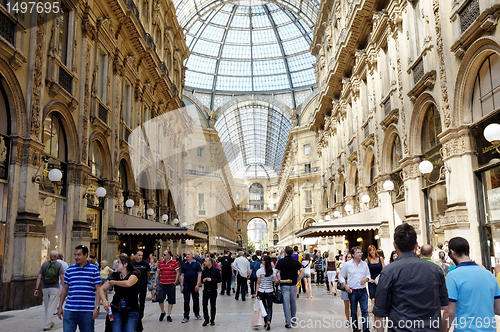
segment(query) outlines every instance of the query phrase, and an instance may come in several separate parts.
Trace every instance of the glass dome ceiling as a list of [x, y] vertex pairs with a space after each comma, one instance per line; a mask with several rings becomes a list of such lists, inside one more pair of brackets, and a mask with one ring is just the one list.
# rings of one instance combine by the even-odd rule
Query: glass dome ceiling
[[[253, 100], [255, 101], [241, 102], [225, 111], [219, 118], [215, 124], [215, 128], [219, 134], [233, 176], [239, 178], [275, 178], [279, 173], [288, 137], [292, 124], [288, 114], [267, 103]], [[226, 142], [231, 144], [224, 144]]]
[[319, 0], [285, 0], [269, 2], [250, 0], [232, 2], [228, 1], [196, 0], [175, 0], [178, 18], [186, 33], [186, 42], [192, 53], [186, 63], [187, 68], [185, 85], [187, 90], [192, 90], [208, 92], [213, 96], [209, 108], [214, 109], [214, 98], [217, 93], [228, 94], [262, 93], [268, 94], [280, 91], [289, 91], [292, 95], [293, 107], [297, 107], [293, 95], [296, 90], [316, 86], [313, 64], [316, 60], [309, 52], [309, 46], [312, 40], [312, 33], [319, 8]]

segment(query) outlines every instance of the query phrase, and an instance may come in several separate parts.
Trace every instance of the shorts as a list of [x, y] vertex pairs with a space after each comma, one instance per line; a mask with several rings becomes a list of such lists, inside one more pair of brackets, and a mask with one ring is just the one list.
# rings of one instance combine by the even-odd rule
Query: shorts
[[349, 300], [348, 293], [347, 291], [342, 290], [341, 293], [341, 300]]
[[167, 297], [167, 300], [168, 304], [172, 304], [172, 305], [176, 303], [176, 285], [174, 284], [160, 284], [159, 288], [157, 291], [157, 301], [162, 304], [165, 300]]
[[305, 273], [303, 278], [309, 278], [310, 279], [311, 278], [311, 274], [307, 273]]
[[334, 282], [336, 275], [336, 271], [327, 271], [328, 282], [329, 281]]

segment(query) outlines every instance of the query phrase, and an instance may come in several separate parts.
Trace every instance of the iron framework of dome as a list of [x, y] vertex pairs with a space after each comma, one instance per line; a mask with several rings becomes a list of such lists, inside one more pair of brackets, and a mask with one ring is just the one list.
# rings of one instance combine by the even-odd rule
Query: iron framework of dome
[[202, 92], [211, 99], [204, 104], [212, 109], [217, 108], [224, 101], [216, 102], [216, 97], [244, 94], [273, 94], [277, 92], [288, 93], [289, 106], [295, 108], [316, 85], [313, 64], [316, 60], [309, 52], [309, 46], [312, 40], [312, 33], [319, 9], [319, 0], [284, 0], [269, 2], [254, 0], [239, 1], [189, 0], [174, 0], [178, 18], [185, 31], [187, 44], [190, 49], [191, 55], [186, 63], [187, 70], [186, 74], [185, 91]]

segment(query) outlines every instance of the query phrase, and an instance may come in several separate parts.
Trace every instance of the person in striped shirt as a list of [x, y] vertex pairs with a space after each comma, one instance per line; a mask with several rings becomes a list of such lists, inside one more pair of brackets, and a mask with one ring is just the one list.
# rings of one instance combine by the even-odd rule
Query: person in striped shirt
[[[88, 247], [84, 245], [79, 245], [75, 248], [74, 255], [76, 263], [67, 269], [64, 276], [64, 284], [60, 298], [58, 314], [59, 319], [63, 319], [63, 326], [64, 332], [76, 332], [77, 326], [81, 332], [94, 332], [94, 320], [99, 314], [99, 298], [98, 291], [101, 285], [100, 273], [96, 265], [92, 264], [88, 261]], [[63, 312], [63, 304], [67, 296], [67, 300]]]

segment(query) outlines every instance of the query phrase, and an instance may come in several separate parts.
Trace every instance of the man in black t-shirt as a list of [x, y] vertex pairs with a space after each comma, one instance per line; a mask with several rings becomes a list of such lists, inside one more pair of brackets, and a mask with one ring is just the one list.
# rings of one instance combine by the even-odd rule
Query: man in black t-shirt
[[143, 258], [143, 251], [138, 251], [135, 256], [133, 263], [134, 268], [140, 271], [139, 288], [139, 319], [136, 330], [138, 332], [143, 332], [142, 319], [144, 315], [145, 302], [147, 291], [147, 287], [151, 269], [149, 264]]
[[[283, 307], [285, 318], [286, 328], [291, 328], [293, 319], [296, 315], [296, 299], [297, 289], [296, 284], [301, 280], [304, 275], [304, 270], [302, 264], [292, 257], [293, 249], [287, 246], [285, 249], [285, 257], [277, 262], [276, 269], [280, 274], [280, 282], [283, 295]], [[297, 271], [300, 271], [300, 275], [298, 275]]]
[[222, 281], [221, 295], [223, 295], [227, 288], [227, 295], [231, 295], [231, 282], [232, 272], [231, 265], [233, 261], [233, 260], [230, 255], [230, 251], [225, 250], [224, 252], [224, 256], [223, 256], [219, 258], [219, 262], [221, 267]]

